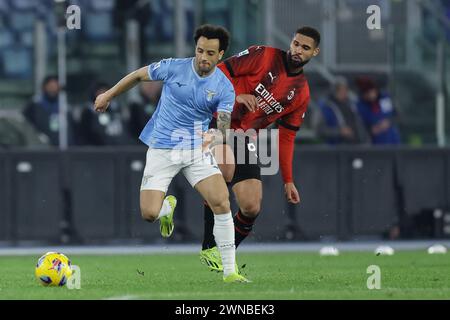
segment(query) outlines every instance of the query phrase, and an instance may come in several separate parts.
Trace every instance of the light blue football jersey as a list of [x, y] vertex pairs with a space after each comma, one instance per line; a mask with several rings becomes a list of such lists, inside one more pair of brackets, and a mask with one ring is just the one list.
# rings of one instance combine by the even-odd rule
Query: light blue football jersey
[[152, 117], [143, 130], [139, 139], [150, 147], [157, 149], [171, 149], [175, 148], [192, 149], [201, 145], [201, 133], [207, 130], [212, 117], [215, 112], [232, 112], [235, 100], [235, 92], [232, 84], [219, 68], [215, 68], [212, 74], [206, 77], [200, 77], [194, 69], [194, 58], [187, 58], [183, 59], [165, 59], [150, 65], [148, 71], [150, 79], [163, 81], [162, 94], [156, 110]]

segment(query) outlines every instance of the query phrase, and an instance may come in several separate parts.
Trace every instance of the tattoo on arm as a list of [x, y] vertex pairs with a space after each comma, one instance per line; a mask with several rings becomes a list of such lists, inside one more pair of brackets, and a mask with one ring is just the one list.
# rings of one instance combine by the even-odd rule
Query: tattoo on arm
[[231, 126], [231, 115], [230, 113], [220, 112], [218, 113], [217, 126], [218, 130], [220, 130], [223, 136], [224, 138], [226, 134], [226, 130], [230, 128]]
[[220, 132], [222, 135], [222, 143], [225, 143], [227, 140], [227, 135], [226, 137], [227, 131], [226, 133], [227, 129], [230, 129], [231, 125], [231, 114], [229, 113], [224, 112], [220, 112], [218, 113], [217, 124], [217, 128]]

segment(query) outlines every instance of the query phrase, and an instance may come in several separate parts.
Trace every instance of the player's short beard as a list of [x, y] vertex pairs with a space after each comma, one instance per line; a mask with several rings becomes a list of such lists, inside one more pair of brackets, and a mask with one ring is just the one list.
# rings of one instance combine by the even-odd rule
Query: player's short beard
[[201, 76], [211, 73], [214, 67], [215, 66], [207, 66], [201, 67], [199, 62], [196, 62], [197, 68], [200, 73]]
[[202, 73], [207, 74], [211, 72], [212, 70], [212, 68], [210, 67], [200, 67], [199, 65], [199, 69]]
[[300, 62], [293, 59], [292, 56], [291, 52], [289, 50], [288, 55], [288, 60], [290, 65], [294, 68], [301, 68], [305, 66], [311, 60], [302, 61]]

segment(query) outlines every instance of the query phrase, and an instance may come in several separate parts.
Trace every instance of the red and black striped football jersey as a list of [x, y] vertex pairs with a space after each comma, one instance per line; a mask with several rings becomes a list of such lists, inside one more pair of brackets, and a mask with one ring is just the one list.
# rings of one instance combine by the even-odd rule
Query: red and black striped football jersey
[[258, 99], [258, 109], [252, 113], [242, 104], [236, 102], [232, 113], [231, 128], [247, 130], [251, 128], [258, 130], [264, 128], [277, 121], [279, 125], [292, 130], [298, 130], [303, 121], [310, 98], [309, 87], [303, 71], [296, 74], [289, 73], [287, 65], [287, 53], [280, 49], [264, 46], [253, 46], [248, 49], [222, 62], [218, 66], [227, 76], [233, 84], [237, 96], [241, 94], [252, 94]]

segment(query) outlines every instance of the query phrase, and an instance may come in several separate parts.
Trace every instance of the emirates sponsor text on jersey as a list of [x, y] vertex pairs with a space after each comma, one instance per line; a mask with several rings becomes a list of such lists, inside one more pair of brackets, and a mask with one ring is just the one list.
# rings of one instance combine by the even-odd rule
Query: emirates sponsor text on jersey
[[258, 107], [261, 109], [268, 115], [274, 112], [275, 110], [277, 113], [281, 113], [284, 111], [284, 107], [273, 97], [273, 94], [266, 89], [263, 84], [259, 83], [255, 90], [259, 95], [256, 96], [258, 103]]

